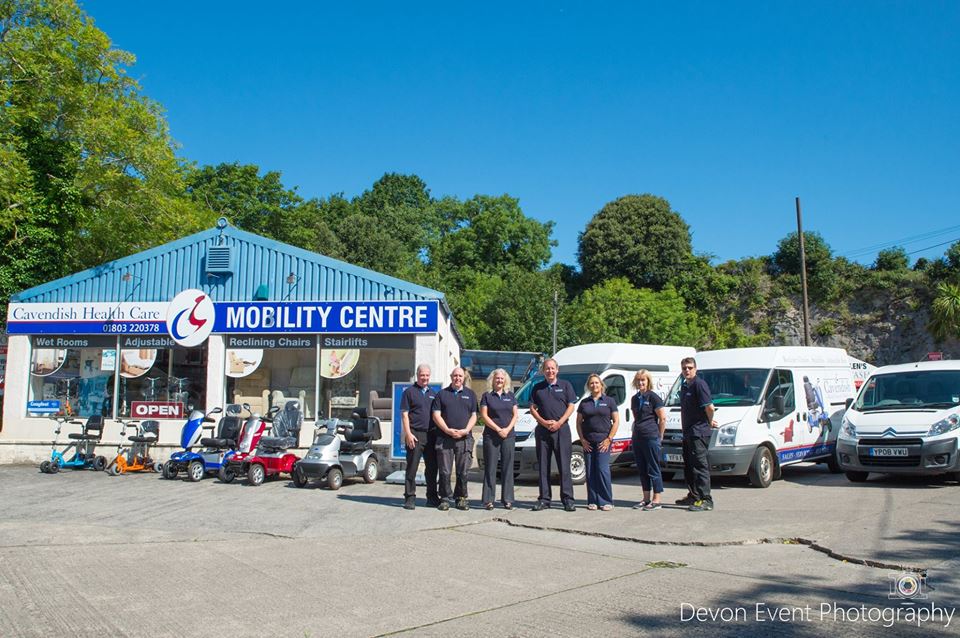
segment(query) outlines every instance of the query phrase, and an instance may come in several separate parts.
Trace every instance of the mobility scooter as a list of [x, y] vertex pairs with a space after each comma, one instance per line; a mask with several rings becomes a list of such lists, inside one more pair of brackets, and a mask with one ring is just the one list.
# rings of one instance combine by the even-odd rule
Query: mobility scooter
[[266, 428], [266, 424], [272, 422], [275, 414], [279, 411], [279, 407], [275, 406], [269, 409], [266, 415], [262, 416], [256, 413], [251, 412], [248, 404], [244, 404], [244, 408], [251, 414], [244, 423], [237, 440], [236, 448], [233, 453], [223, 459], [221, 468], [219, 470], [219, 477], [222, 482], [229, 483], [242, 474], [248, 472], [247, 460], [255, 454]]
[[[194, 449], [200, 442], [204, 429], [210, 427], [204, 424], [216, 422], [213, 415], [221, 413], [222, 409], [218, 407], [207, 413], [197, 409], [192, 409], [181, 431], [181, 438], [180, 442], [183, 450], [173, 453], [170, 458], [162, 467], [162, 476], [166, 479], [175, 479], [180, 471], [186, 471], [192, 481], [199, 481], [205, 476], [204, 459], [202, 454]], [[221, 419], [221, 426], [225, 420]]]
[[82, 424], [81, 420], [68, 420], [66, 416], [60, 416], [54, 417], [57, 425], [51, 451], [51, 460], [42, 462], [39, 468], [41, 472], [54, 474], [65, 468], [91, 468], [97, 471], [102, 471], [106, 466], [107, 462], [106, 457], [95, 455], [95, 449], [102, 437], [104, 422], [103, 415], [93, 415], [88, 418], [81, 433], [69, 433], [68, 437], [71, 442], [62, 450], [57, 450], [59, 436], [65, 423]]
[[298, 401], [288, 401], [282, 410], [277, 411], [273, 417], [270, 435], [261, 438], [254, 454], [242, 462], [241, 471], [245, 471], [249, 485], [258, 486], [267, 478], [276, 476], [282, 473], [291, 474], [295, 463], [300, 460], [298, 456], [287, 451], [298, 444], [303, 418]]
[[[159, 422], [155, 420], [147, 420], [140, 422], [120, 420], [121, 429], [119, 442], [117, 448], [117, 455], [107, 468], [107, 473], [112, 476], [129, 472], [161, 472], [163, 464], [152, 460], [149, 453], [149, 446], [157, 441], [159, 432]], [[127, 438], [133, 444], [124, 452], [123, 436], [128, 428], [134, 429], [134, 435]]]
[[305, 487], [311, 478], [323, 481], [330, 490], [339, 490], [345, 477], [361, 475], [365, 483], [372, 483], [376, 481], [379, 471], [379, 461], [373, 449], [373, 442], [381, 437], [381, 432], [379, 419], [366, 416], [366, 410], [358, 410], [353, 413], [351, 420], [331, 419], [317, 421], [313, 445], [304, 459], [296, 463], [292, 474], [294, 485], [298, 487]]

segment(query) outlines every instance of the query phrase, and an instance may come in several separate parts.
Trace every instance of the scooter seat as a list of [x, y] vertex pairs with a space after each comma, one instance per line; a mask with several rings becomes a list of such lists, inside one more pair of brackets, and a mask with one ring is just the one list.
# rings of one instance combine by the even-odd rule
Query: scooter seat
[[79, 433], [69, 433], [67, 438], [74, 440], [98, 440], [99, 436], [95, 435]]
[[340, 453], [343, 454], [357, 454], [373, 447], [369, 442], [364, 441], [358, 442], [345, 442], [341, 442]]
[[267, 449], [285, 450], [296, 445], [297, 440], [293, 437], [262, 437], [260, 440], [260, 446]]
[[151, 444], [157, 442], [157, 437], [147, 436], [129, 436], [128, 440], [135, 443], [144, 443]]
[[211, 448], [216, 448], [220, 449], [225, 448], [232, 448], [236, 446], [236, 441], [228, 438], [201, 438], [201, 445]]

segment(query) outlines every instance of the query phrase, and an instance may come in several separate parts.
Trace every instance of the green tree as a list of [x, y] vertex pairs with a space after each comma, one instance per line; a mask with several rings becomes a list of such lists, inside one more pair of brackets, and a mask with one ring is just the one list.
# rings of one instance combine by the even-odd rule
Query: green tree
[[879, 251], [873, 267], [874, 271], [906, 271], [909, 267], [909, 257], [903, 247], [893, 247]]
[[[825, 301], [834, 299], [839, 291], [840, 282], [831, 249], [819, 233], [804, 231], [804, 245], [809, 293], [812, 300]], [[771, 258], [771, 273], [780, 278], [790, 292], [797, 294], [800, 290], [801, 263], [798, 234], [792, 232], [778, 242], [777, 249]]]
[[936, 288], [937, 294], [932, 304], [930, 330], [935, 337], [942, 341], [952, 338], [960, 338], [960, 284], [949, 282], [940, 282]]
[[635, 286], [659, 290], [673, 280], [692, 256], [690, 232], [688, 226], [677, 212], [673, 211], [666, 199], [649, 194], [624, 196], [607, 204], [593, 217], [579, 237], [578, 259], [582, 270], [585, 286], [591, 286], [616, 277], [625, 277]]
[[212, 224], [212, 216], [196, 209], [183, 195], [183, 173], [158, 105], [141, 94], [138, 84], [126, 74], [134, 59], [131, 54], [112, 48], [108, 37], [70, 0], [0, 0], [0, 212], [0, 242], [5, 258], [0, 265], [0, 301], [5, 301], [12, 292], [182, 236]]
[[427, 250], [429, 263], [434, 270], [445, 270], [451, 268], [465, 268], [491, 273], [502, 272], [509, 268], [531, 271], [539, 270], [549, 261], [552, 247], [557, 243], [550, 238], [554, 222], [543, 223], [526, 216], [520, 208], [518, 200], [508, 195], [494, 196], [477, 195], [463, 203], [448, 198], [438, 204], [439, 234]]
[[570, 304], [564, 318], [578, 342], [622, 342], [676, 345], [700, 346], [703, 336], [694, 314], [688, 311], [681, 296], [669, 285], [659, 292], [648, 289], [634, 287], [626, 278], [619, 277], [609, 280], [590, 288]]

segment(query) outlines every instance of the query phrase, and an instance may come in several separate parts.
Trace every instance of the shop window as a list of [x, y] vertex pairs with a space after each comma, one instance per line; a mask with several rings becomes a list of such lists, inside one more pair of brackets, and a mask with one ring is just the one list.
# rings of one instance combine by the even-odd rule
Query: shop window
[[[35, 341], [32, 349], [27, 416], [49, 416], [53, 414], [84, 417], [95, 415], [113, 417], [113, 394], [116, 351], [114, 347], [104, 347], [93, 338], [39, 338], [40, 344]], [[88, 347], [49, 348], [42, 345], [55, 342], [60, 343], [77, 343]]]
[[204, 408], [206, 404], [207, 351], [205, 346], [198, 348], [121, 348], [119, 361], [118, 416], [130, 417], [133, 402], [166, 403], [180, 403], [186, 412], [192, 407]]
[[227, 403], [249, 404], [252, 411], [264, 414], [272, 405], [283, 406], [290, 400], [299, 400], [305, 419], [314, 419], [317, 411], [316, 389], [317, 351], [313, 348], [228, 349], [226, 359], [226, 389]]

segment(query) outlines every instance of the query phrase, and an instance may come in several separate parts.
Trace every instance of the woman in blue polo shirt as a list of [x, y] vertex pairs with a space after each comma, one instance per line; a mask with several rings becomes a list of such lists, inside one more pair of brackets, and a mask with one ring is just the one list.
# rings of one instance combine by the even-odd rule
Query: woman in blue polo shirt
[[657, 393], [652, 390], [653, 384], [652, 375], [646, 370], [640, 370], [634, 375], [633, 386], [637, 391], [630, 402], [634, 420], [632, 435], [632, 447], [635, 459], [641, 477], [643, 500], [633, 508], [648, 511], [661, 509], [661, 495], [664, 490], [660, 465], [661, 444], [666, 424], [666, 412], [663, 401]]
[[600, 377], [596, 374], [590, 374], [586, 384], [590, 394], [579, 403], [577, 418], [577, 431], [585, 454], [587, 481], [588, 504], [587, 509], [607, 511], [613, 509], [613, 500], [610, 467], [610, 446], [618, 428], [618, 408], [615, 400], [604, 394], [605, 387]]
[[480, 401], [480, 415], [484, 425], [483, 435], [484, 473], [482, 500], [485, 509], [493, 510], [496, 491], [496, 474], [499, 459], [501, 467], [501, 503], [505, 509], [513, 509], [514, 491], [513, 460], [516, 440], [514, 427], [517, 419], [517, 402], [511, 390], [512, 382], [505, 369], [497, 368], [489, 375], [487, 381], [488, 391], [483, 394]]

